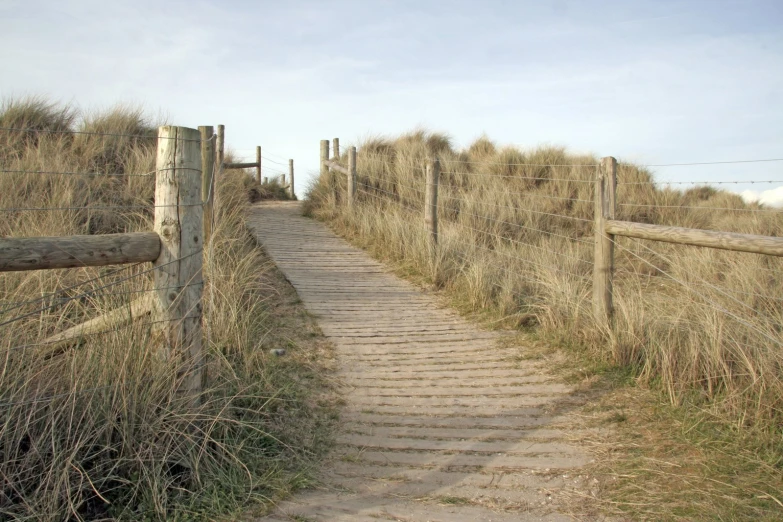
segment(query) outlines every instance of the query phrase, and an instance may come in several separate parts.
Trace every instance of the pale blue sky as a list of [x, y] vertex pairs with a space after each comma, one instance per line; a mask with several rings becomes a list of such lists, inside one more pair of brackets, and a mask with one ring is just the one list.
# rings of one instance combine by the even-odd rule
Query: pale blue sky
[[[551, 144], [650, 164], [783, 157], [783, 1], [492, 1], [181, 1], [35, 1], [0, 0], [1, 44], [0, 96], [41, 94], [86, 108], [104, 107], [119, 101], [143, 104], [152, 114], [163, 112], [172, 124], [189, 126], [226, 124], [228, 145], [250, 155], [256, 143], [279, 158], [295, 158], [299, 180], [317, 169], [318, 140], [338, 136], [345, 145], [369, 134], [396, 134], [421, 126], [450, 134], [458, 145], [465, 145], [484, 132], [499, 143], [527, 146]], [[661, 180], [783, 179], [783, 162], [742, 165], [655, 169]], [[733, 189], [776, 188], [740, 185]]]

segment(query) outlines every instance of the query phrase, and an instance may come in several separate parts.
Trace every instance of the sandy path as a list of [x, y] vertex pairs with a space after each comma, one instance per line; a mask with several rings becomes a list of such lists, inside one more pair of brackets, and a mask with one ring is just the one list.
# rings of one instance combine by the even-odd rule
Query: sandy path
[[436, 299], [390, 273], [386, 267], [333, 234], [323, 224], [301, 216], [296, 202], [272, 202], [255, 205], [248, 220], [252, 229], [336, 348], [345, 403], [341, 415], [341, 428], [334, 456], [326, 466], [321, 487], [299, 494], [263, 520], [335, 521], [384, 520], [464, 522], [473, 521], [574, 520], [566, 514], [569, 492], [588, 490], [589, 485], [579, 469], [591, 458], [575, 441], [579, 431], [565, 415], [573, 401], [571, 388], [548, 373], [541, 362], [518, 359], [515, 349], [497, 345], [503, 334], [481, 330], [438, 303]]

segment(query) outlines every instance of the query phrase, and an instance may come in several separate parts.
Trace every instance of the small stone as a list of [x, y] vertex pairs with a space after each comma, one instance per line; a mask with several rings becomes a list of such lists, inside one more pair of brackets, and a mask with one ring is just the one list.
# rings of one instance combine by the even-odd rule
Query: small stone
[[282, 356], [286, 355], [286, 350], [284, 349], [278, 348], [276, 349], [271, 349], [270, 352], [273, 355], [278, 356]]

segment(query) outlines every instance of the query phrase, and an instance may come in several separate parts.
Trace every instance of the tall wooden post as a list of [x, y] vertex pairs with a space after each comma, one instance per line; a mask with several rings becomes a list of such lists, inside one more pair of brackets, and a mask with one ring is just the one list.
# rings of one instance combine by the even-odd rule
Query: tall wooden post
[[160, 255], [154, 263], [154, 281], [162, 320], [163, 356], [167, 358], [175, 357], [179, 364], [180, 391], [194, 397], [193, 402], [198, 403], [198, 394], [202, 391], [204, 372], [204, 355], [202, 351], [202, 298], [203, 218], [201, 193], [202, 171], [200, 146], [201, 138], [198, 130], [183, 127], [165, 126], [159, 128], [157, 149], [154, 231], [158, 233], [161, 243]]
[[328, 167], [324, 163], [329, 160], [329, 140], [321, 140], [320, 145], [320, 175], [322, 179], [325, 179], [329, 171]]
[[438, 159], [428, 161], [426, 173], [425, 208], [425, 223], [429, 232], [431, 246], [437, 245], [438, 237], [438, 223], [437, 200], [440, 171], [440, 163]]
[[349, 206], [353, 206], [356, 192], [357, 175], [356, 166], [356, 147], [352, 146], [349, 150], [348, 155], [348, 190], [347, 188], [348, 196], [347, 198]]
[[261, 175], [261, 147], [257, 145], [256, 150], [256, 179], [259, 184], [260, 184], [262, 180]]
[[216, 170], [214, 174], [215, 181], [214, 182], [213, 216], [217, 215], [220, 210], [220, 196], [218, 188], [218, 183], [223, 179], [224, 169], [223, 165], [224, 163], [225, 137], [225, 126], [220, 123], [217, 127], [217, 137], [216, 152], [217, 156], [216, 163]]
[[333, 138], [333, 156], [335, 160], [339, 160], [340, 157], [340, 153], [339, 138]]
[[200, 126], [199, 130], [201, 138], [202, 185], [201, 186], [201, 193], [203, 204], [203, 226], [204, 244], [208, 244], [211, 237], [213, 214], [214, 188], [214, 173], [215, 159], [216, 139], [214, 135], [214, 128], [211, 126]]
[[606, 220], [615, 219], [616, 194], [616, 172], [617, 162], [614, 157], [604, 157], [602, 161], [595, 183], [595, 206], [594, 229], [595, 244], [593, 286], [593, 311], [596, 320], [604, 326], [611, 327], [611, 322], [613, 311], [614, 235], [606, 233], [604, 228]]
[[289, 194], [291, 199], [295, 199], [294, 180], [294, 160], [289, 158], [289, 184], [290, 182], [289, 190]]
[[224, 158], [225, 132], [225, 125], [218, 125], [217, 138], [217, 156], [219, 173], [222, 174]]

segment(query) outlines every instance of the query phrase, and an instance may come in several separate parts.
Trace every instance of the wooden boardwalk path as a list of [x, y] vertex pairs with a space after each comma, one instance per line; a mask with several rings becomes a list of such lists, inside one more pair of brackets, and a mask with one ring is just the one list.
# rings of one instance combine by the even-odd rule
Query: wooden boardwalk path
[[264, 248], [296, 290], [308, 310], [316, 316], [323, 331], [336, 345], [345, 401], [334, 458], [326, 464], [321, 488], [299, 494], [263, 520], [336, 521], [384, 520], [465, 522], [469, 521], [574, 520], [566, 514], [573, 491], [584, 492], [590, 486], [578, 470], [589, 458], [574, 440], [577, 433], [564, 414], [569, 404], [570, 388], [547, 373], [538, 361], [519, 360], [516, 349], [498, 347], [499, 333], [483, 331], [439, 304], [434, 297], [392, 275], [386, 267], [341, 239], [319, 222], [301, 216], [296, 202], [268, 202], [254, 206], [248, 221]]

